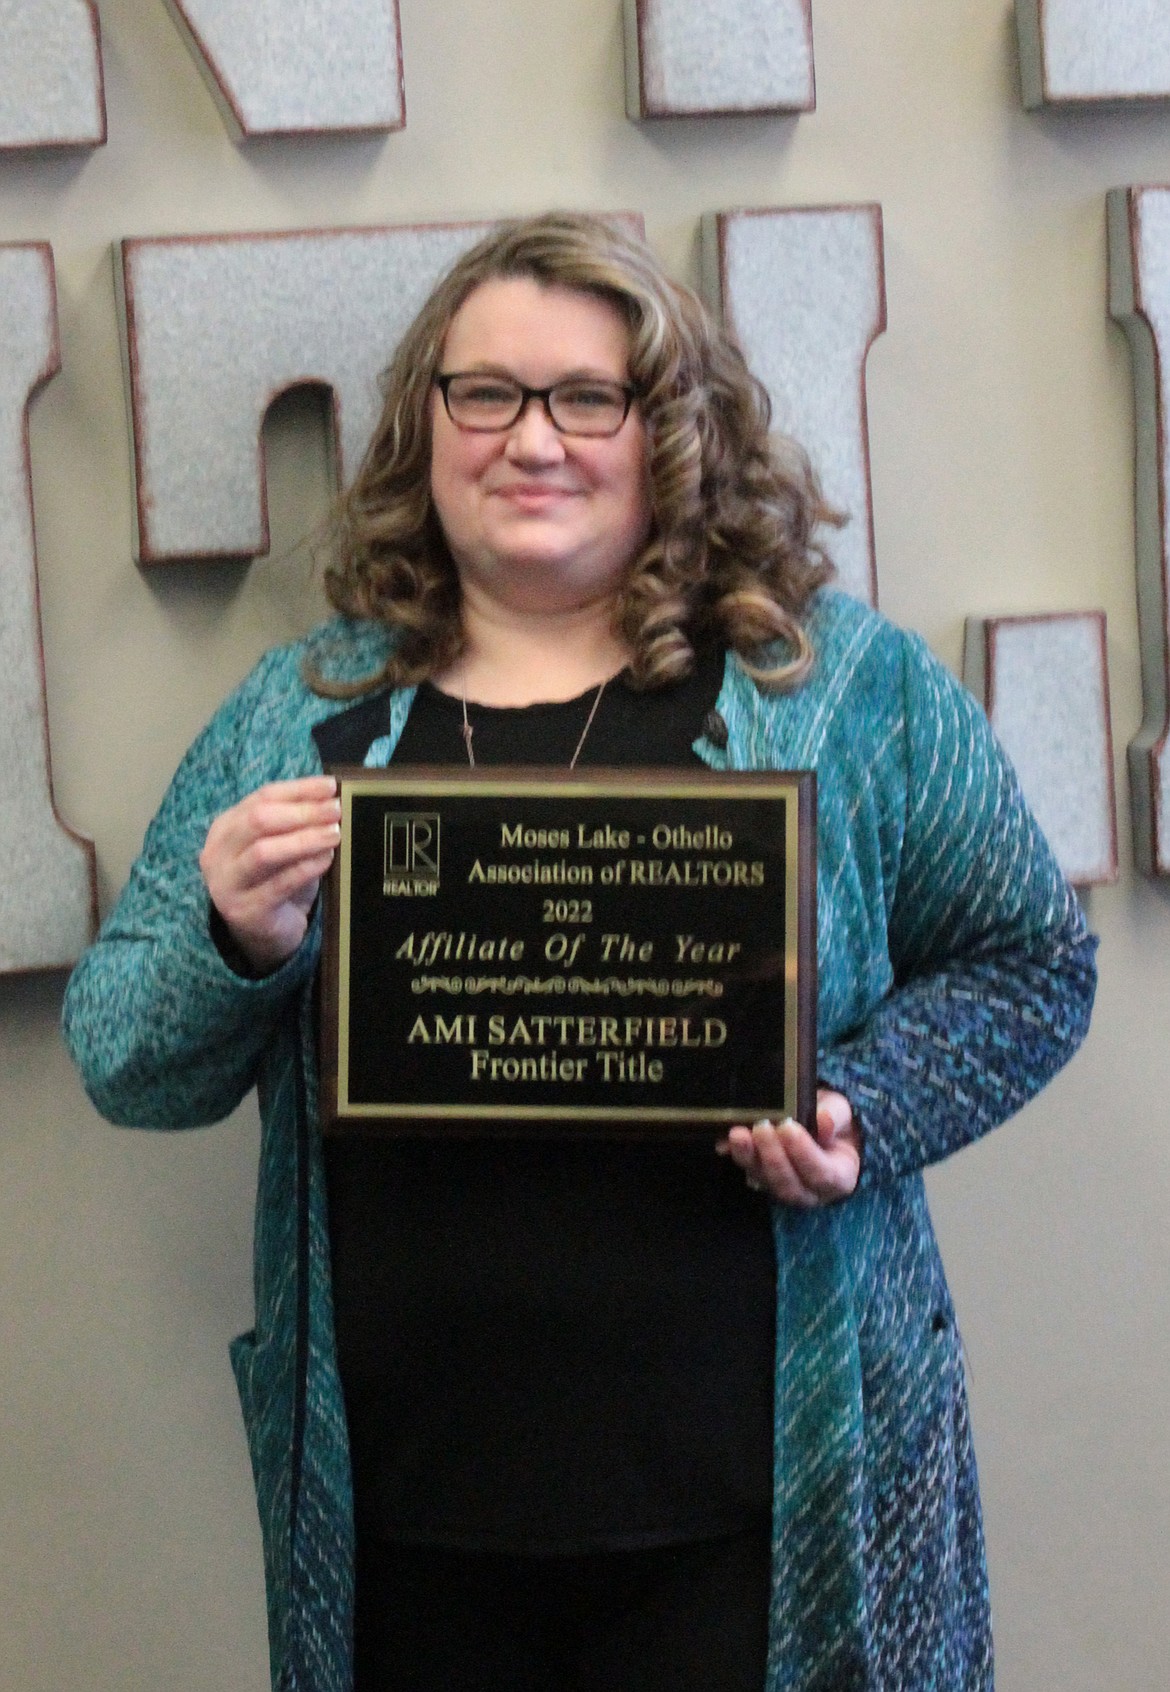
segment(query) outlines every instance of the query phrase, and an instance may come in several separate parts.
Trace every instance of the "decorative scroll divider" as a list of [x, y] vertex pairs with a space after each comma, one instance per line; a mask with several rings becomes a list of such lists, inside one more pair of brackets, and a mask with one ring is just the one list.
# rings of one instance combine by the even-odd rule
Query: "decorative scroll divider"
[[32, 395], [60, 369], [54, 266], [50, 246], [38, 243], [0, 246], [0, 706], [7, 726], [0, 736], [0, 864], [0, 974], [61, 967], [75, 961], [96, 927], [95, 848], [60, 822], [53, 804], [28, 439], [28, 409]]
[[825, 207], [775, 208], [719, 213], [704, 219], [705, 288], [713, 304], [718, 304], [755, 374], [762, 380], [771, 397], [775, 424], [806, 447], [830, 502], [848, 514], [851, 522], [831, 540], [841, 586], [862, 600], [876, 604], [877, 585], [864, 370], [870, 346], [886, 325], [881, 206], [863, 204]]

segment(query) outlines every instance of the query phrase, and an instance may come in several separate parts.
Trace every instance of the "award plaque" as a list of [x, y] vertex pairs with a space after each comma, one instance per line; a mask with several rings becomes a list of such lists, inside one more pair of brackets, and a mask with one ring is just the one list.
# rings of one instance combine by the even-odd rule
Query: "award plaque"
[[695, 770], [403, 767], [396, 771], [338, 770], [342, 839], [327, 881], [322, 991], [322, 1121], [326, 1132], [573, 1134], [709, 1133], [762, 1118], [813, 1121], [816, 1083], [815, 778], [810, 772], [723, 773]]

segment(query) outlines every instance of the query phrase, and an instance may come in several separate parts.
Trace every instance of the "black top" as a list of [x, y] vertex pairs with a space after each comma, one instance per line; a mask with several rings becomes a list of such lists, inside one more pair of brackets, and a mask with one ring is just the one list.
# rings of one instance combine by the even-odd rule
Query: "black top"
[[[775, 1270], [769, 1206], [706, 1141], [402, 1140], [338, 1136], [326, 1142], [337, 1343], [349, 1424], [359, 1533], [385, 1539], [509, 1551], [585, 1551], [702, 1538], [744, 1527], [771, 1509]], [[578, 763], [663, 766], [698, 762], [691, 744], [712, 721], [723, 661], [713, 653], [680, 685], [637, 693], [619, 679], [606, 687]], [[469, 708], [477, 764], [568, 764], [597, 693], [574, 700], [519, 709]], [[466, 763], [460, 702], [423, 685], [395, 751], [394, 762]], [[387, 724], [387, 695], [322, 724], [316, 735], [325, 762], [358, 762]]]

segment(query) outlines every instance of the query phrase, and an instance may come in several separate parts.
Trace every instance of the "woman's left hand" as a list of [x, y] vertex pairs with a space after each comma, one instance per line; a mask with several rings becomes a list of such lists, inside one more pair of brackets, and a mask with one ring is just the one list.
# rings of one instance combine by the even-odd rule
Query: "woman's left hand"
[[856, 1187], [860, 1172], [861, 1137], [847, 1097], [822, 1087], [817, 1093], [816, 1136], [790, 1118], [777, 1125], [768, 1122], [733, 1127], [715, 1150], [730, 1157], [746, 1175], [749, 1186], [762, 1190], [777, 1202], [809, 1208], [831, 1204], [848, 1197]]

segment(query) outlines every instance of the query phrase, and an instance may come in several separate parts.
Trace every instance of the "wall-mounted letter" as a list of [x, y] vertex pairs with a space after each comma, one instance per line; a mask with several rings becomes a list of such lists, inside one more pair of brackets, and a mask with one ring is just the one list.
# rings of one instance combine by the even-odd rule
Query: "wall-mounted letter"
[[810, 0], [658, 0], [624, 0], [627, 114], [633, 119], [675, 116], [809, 111], [815, 108], [813, 45]]
[[143, 564], [193, 558], [256, 556], [270, 546], [261, 426], [272, 399], [292, 387], [316, 383], [330, 389], [338, 473], [344, 482], [355, 472], [380, 410], [377, 376], [440, 274], [490, 226], [465, 224], [125, 241], [115, 248], [135, 471], [137, 556]]
[[963, 678], [981, 702], [1017, 770], [1022, 788], [1068, 879], [1079, 887], [1116, 881], [1118, 858], [1104, 612], [1083, 612], [967, 620]]
[[0, 973], [56, 968], [73, 962], [92, 936], [97, 916], [93, 844], [68, 830], [56, 815], [52, 795], [28, 440], [28, 409], [32, 396], [60, 367], [53, 258], [48, 244], [0, 246], [0, 705], [5, 721], [0, 748]]
[[1024, 105], [1033, 110], [1041, 105], [1160, 98], [1170, 96], [1170, 11], [1165, 0], [1015, 0]]
[[94, 0], [0, 0], [0, 150], [53, 147], [90, 147], [103, 144], [107, 138], [98, 11]]
[[313, 132], [391, 131], [404, 127], [405, 116], [398, 0], [167, 0], [167, 5], [194, 54], [233, 134], [238, 138]]
[[751, 368], [770, 393], [776, 427], [795, 438], [808, 452], [829, 501], [850, 517], [847, 527], [832, 535], [830, 547], [844, 589], [873, 604], [877, 593], [864, 367], [870, 346], [886, 325], [881, 207], [871, 204], [854, 206], [769, 209], [723, 213], [704, 219], [704, 263], [708, 298], [721, 309]]
[[1135, 392], [1135, 542], [1144, 721], [1128, 749], [1135, 852], [1138, 867], [1148, 874], [1170, 875], [1170, 606], [1167, 583], [1170, 566], [1170, 446], [1166, 380], [1170, 348], [1170, 188], [1113, 189], [1108, 196], [1110, 311], [1125, 331], [1130, 345]]

